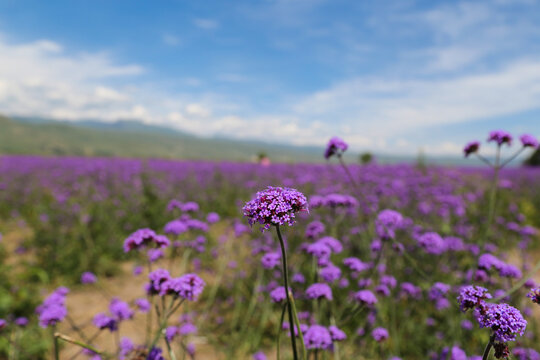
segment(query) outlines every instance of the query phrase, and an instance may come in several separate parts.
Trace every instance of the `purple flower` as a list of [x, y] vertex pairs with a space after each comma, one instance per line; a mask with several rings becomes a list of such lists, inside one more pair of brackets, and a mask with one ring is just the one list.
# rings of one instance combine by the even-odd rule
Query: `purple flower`
[[187, 219], [186, 221], [185, 219], [185, 224], [188, 228], [190, 230], [198, 230], [203, 232], [207, 232], [209, 230], [209, 226], [205, 222], [195, 219]]
[[197, 332], [197, 328], [194, 324], [190, 323], [185, 323], [178, 327], [178, 334], [182, 336], [186, 336], [191, 334], [195, 334]]
[[328, 300], [333, 300], [332, 293], [330, 286], [324, 283], [315, 283], [308, 287], [306, 291], [306, 297], [309, 299], [314, 299], [325, 298]]
[[350, 258], [346, 258], [343, 260], [343, 264], [353, 271], [357, 272], [361, 272], [369, 269], [370, 265], [363, 262], [359, 259], [354, 257], [348, 257]]
[[276, 252], [269, 252], [271, 253], [266, 253], [261, 259], [262, 267], [268, 270], [269, 270], [274, 268], [280, 264], [281, 258], [280, 254]]
[[503, 304], [488, 304], [480, 311], [477, 307], [475, 315], [481, 327], [489, 328], [494, 332], [496, 340], [503, 343], [516, 340], [516, 335], [523, 335], [527, 324], [527, 322], [520, 313], [519, 310], [507, 304], [501, 303]]
[[286, 292], [284, 287], [283, 286], [279, 286], [270, 292], [270, 296], [273, 302], [278, 303], [279, 303], [286, 299]]
[[311, 239], [315, 238], [321, 234], [325, 231], [325, 227], [324, 224], [318, 221], [314, 221], [310, 223], [309, 223], [306, 228], [305, 234], [307, 238]]
[[507, 132], [502, 130], [495, 130], [490, 132], [488, 138], [488, 142], [494, 141], [495, 142], [500, 146], [505, 143], [509, 145], [511, 145], [512, 140], [512, 136]]
[[327, 236], [319, 239], [316, 243], [324, 244], [325, 245], [329, 248], [330, 248], [332, 252], [337, 253], [338, 253], [342, 252], [343, 248], [343, 247], [340, 241], [332, 237]]
[[450, 286], [446, 284], [440, 282], [436, 282], [431, 288], [429, 291], [428, 296], [430, 300], [434, 301], [440, 299], [440, 298], [445, 296], [450, 290]]
[[217, 223], [220, 219], [220, 215], [214, 212], [210, 212], [210, 214], [209, 212], [206, 218], [206, 221], [210, 224], [212, 224]]
[[319, 274], [322, 279], [327, 282], [332, 282], [340, 278], [341, 276], [341, 271], [338, 267], [331, 263], [328, 264], [328, 265], [324, 267], [319, 270]]
[[175, 326], [170, 326], [165, 329], [165, 336], [168, 341], [172, 341], [178, 334], [178, 328]]
[[164, 230], [165, 234], [179, 235], [183, 233], [188, 231], [189, 229], [187, 225], [184, 221], [180, 220], [177, 219], [169, 222], [165, 225]]
[[378, 342], [381, 342], [387, 339], [388, 339], [389, 335], [387, 330], [385, 328], [379, 327], [373, 330], [371, 334], [374, 340]]
[[395, 230], [399, 228], [403, 221], [403, 217], [398, 211], [387, 209], [380, 212], [377, 217], [375, 224], [376, 230], [377, 235], [382, 239], [389, 239], [395, 237]]
[[152, 263], [158, 260], [159, 259], [164, 257], [164, 254], [162, 250], [160, 249], [149, 249], [147, 252], [148, 260]]
[[458, 298], [457, 298], [460, 304], [460, 309], [464, 312], [468, 310], [484, 304], [484, 300], [492, 298], [491, 294], [489, 294], [488, 290], [482, 287], [478, 286], [464, 286], [460, 291]]
[[331, 252], [331, 248], [325, 244], [318, 242], [317, 242], [307, 246], [306, 251], [307, 253], [312, 255], [318, 259], [318, 261], [319, 265], [323, 266], [328, 264]]
[[304, 335], [304, 339], [305, 343], [307, 349], [328, 349], [332, 344], [332, 340], [331, 335], [328, 329], [322, 326], [318, 325], [311, 325], [307, 330]]
[[141, 274], [143, 270], [143, 267], [139, 265], [133, 268], [133, 275], [135, 275], [136, 276]]
[[174, 278], [166, 281], [163, 285], [166, 289], [167, 294], [173, 294], [177, 296], [187, 300], [192, 301], [196, 300], [203, 290], [205, 286], [205, 282], [201, 278], [195, 274], [185, 274], [178, 278]]
[[522, 277], [522, 272], [516, 266], [509, 264], [503, 263], [499, 270], [499, 275], [502, 277], [509, 277], [518, 279]]
[[28, 320], [26, 317], [19, 317], [13, 322], [18, 326], [23, 327], [27, 325], [29, 321]]
[[342, 341], [346, 339], [347, 337], [345, 333], [336, 326], [330, 326], [328, 329], [330, 333], [331, 337], [333, 341]]
[[148, 246], [153, 244], [157, 247], [166, 247], [170, 245], [170, 242], [168, 238], [162, 235], [157, 235], [153, 230], [146, 228], [140, 229], [131, 234], [124, 242], [124, 252], [130, 252], [128, 251], [139, 249], [143, 247]]
[[450, 359], [448, 360], [467, 360], [467, 356], [464, 350], [454, 345], [450, 351]]
[[91, 272], [84, 272], [81, 276], [80, 280], [82, 284], [91, 284], [97, 282], [97, 278], [96, 275]]
[[331, 208], [342, 207], [352, 209], [350, 208], [355, 208], [359, 205], [357, 199], [352, 196], [348, 195], [338, 194], [329, 194], [324, 197], [322, 205]]
[[422, 292], [421, 288], [414, 285], [414, 284], [407, 282], [405, 282], [401, 284], [401, 294], [407, 296], [409, 296], [413, 298], [418, 299], [422, 296]]
[[327, 145], [324, 155], [325, 158], [328, 159], [335, 154], [335, 155], [339, 156], [348, 149], [348, 144], [344, 142], [341, 138], [336, 137], [332, 137], [334, 138], [331, 138]]
[[130, 319], [132, 318], [134, 314], [133, 310], [130, 309], [129, 305], [125, 302], [117, 298], [113, 298], [110, 303], [109, 308], [110, 313], [112, 314], [114, 318], [118, 321]]
[[439, 255], [446, 251], [446, 247], [444, 241], [440, 235], [434, 232], [429, 232], [422, 235], [418, 238], [418, 243], [428, 254]]
[[387, 286], [390, 288], [395, 288], [397, 284], [397, 281], [393, 276], [389, 275], [383, 275], [380, 280], [380, 284]]
[[186, 346], [186, 349], [187, 353], [192, 357], [190, 358], [194, 358], [195, 354], [195, 345], [192, 343], [188, 343]]
[[181, 205], [181, 210], [184, 212], [195, 212], [199, 211], [199, 205], [195, 202], [187, 202]]
[[0, 318], [0, 331], [4, 329], [6, 326], [7, 328], [7, 324], [6, 320]]
[[513, 353], [514, 356], [519, 360], [539, 360], [540, 358], [540, 353], [535, 350], [531, 348], [514, 348]]
[[386, 297], [390, 295], [390, 290], [386, 285], [382, 285], [382, 284], [375, 287], [375, 292], [380, 295], [384, 297]]
[[499, 270], [503, 267], [504, 263], [492, 254], [486, 253], [487, 254], [482, 254], [479, 258], [478, 263], [478, 267], [481, 269], [489, 270], [492, 268]]
[[96, 315], [95, 315], [93, 319], [93, 324], [98, 328], [102, 330], [104, 329], [108, 329], [112, 332], [118, 330], [118, 321], [113, 318], [108, 316], [104, 313], [100, 313]]
[[476, 141], [475, 141], [468, 143], [463, 149], [465, 157], [468, 157], [470, 154], [475, 153], [479, 150], [480, 146], [480, 142]]
[[461, 321], [461, 328], [465, 330], [472, 330], [473, 328], [473, 323], [470, 321], [465, 319]]
[[126, 337], [122, 337], [121, 341], [120, 342], [120, 352], [119, 356], [120, 360], [124, 360], [129, 353], [133, 350], [135, 346], [134, 345], [130, 338]]
[[297, 190], [289, 188], [273, 187], [269, 186], [266, 190], [257, 193], [256, 198], [246, 203], [243, 209], [244, 216], [248, 217], [250, 225], [257, 223], [264, 225], [262, 231], [269, 229], [272, 224], [277, 226], [287, 224], [290, 226], [294, 224], [295, 220], [295, 213], [301, 211], [308, 211], [307, 202], [306, 197]]
[[145, 287], [148, 294], [153, 295], [159, 294], [160, 296], [165, 295], [167, 289], [162, 286], [171, 279], [170, 275], [168, 271], [164, 269], [157, 269], [148, 275], [150, 282]]
[[362, 304], [371, 305], [375, 305], [373, 304], [377, 303], [377, 299], [375, 295], [369, 290], [360, 290], [354, 294], [354, 299], [358, 302]]
[[252, 359], [255, 360], [267, 360], [267, 358], [265, 354], [261, 351], [256, 352], [258, 353], [253, 354], [253, 355]]
[[179, 200], [173, 199], [171, 200], [170, 200], [167, 206], [167, 211], [171, 211], [175, 209], [175, 208], [180, 209], [182, 205], [182, 204]]
[[67, 314], [67, 310], [65, 304], [65, 298], [69, 290], [64, 287], [59, 287], [45, 299], [41, 305], [36, 308], [36, 312], [39, 316], [39, 323], [41, 327], [53, 326], [60, 322], [65, 318]]
[[529, 134], [525, 134], [520, 137], [520, 139], [523, 146], [524, 147], [530, 147], [537, 148], [539, 145], [539, 143], [537, 139], [533, 136]]
[[157, 347], [153, 347], [155, 348], [152, 348], [147, 357], [146, 360], [165, 360], [165, 359], [162, 355], [162, 349]]
[[540, 305], [540, 287], [536, 288], [533, 288], [527, 295], [533, 302]]
[[299, 283], [305, 283], [305, 278], [303, 274], [299, 273], [295, 273], [292, 277], [292, 282]]
[[141, 313], [145, 313], [149, 311], [151, 309], [151, 305], [149, 301], [147, 299], [143, 298], [138, 298], [134, 302], [138, 309]]

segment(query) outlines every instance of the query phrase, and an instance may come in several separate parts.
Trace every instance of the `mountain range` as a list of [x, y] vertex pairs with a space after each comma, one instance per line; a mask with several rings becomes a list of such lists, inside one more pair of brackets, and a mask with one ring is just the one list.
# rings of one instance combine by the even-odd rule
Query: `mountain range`
[[[103, 122], [94, 120], [66, 121], [53, 120], [36, 117], [9, 117], [0, 115], [0, 154], [26, 154], [52, 156], [113, 156], [135, 158], [155, 158], [205, 160], [254, 161], [261, 154], [265, 154], [274, 162], [323, 162], [324, 148], [315, 146], [298, 146], [283, 144], [268, 143], [260, 141], [246, 141], [215, 137], [211, 138], [203, 138], [166, 127], [146, 124], [133, 120], [119, 120], [115, 122]], [[463, 166], [480, 165], [473, 159], [464, 159], [458, 154], [454, 157], [431, 157], [423, 156], [422, 160], [428, 163]], [[376, 160], [381, 163], [412, 162], [418, 161], [419, 157], [375, 154]], [[347, 152], [345, 156], [348, 162], [357, 162], [359, 153]]]

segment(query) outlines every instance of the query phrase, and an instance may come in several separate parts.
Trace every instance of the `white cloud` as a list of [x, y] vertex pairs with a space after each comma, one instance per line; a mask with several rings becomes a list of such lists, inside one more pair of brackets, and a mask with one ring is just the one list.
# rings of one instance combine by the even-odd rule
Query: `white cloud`
[[187, 105], [185, 111], [186, 109], [186, 113], [195, 117], [207, 117], [211, 115], [211, 113], [210, 109], [201, 104], [193, 103]]
[[181, 39], [178, 37], [174, 35], [169, 33], [166, 33], [162, 35], [162, 40], [166, 45], [173, 46], [177, 46], [181, 44]]
[[193, 20], [194, 25], [200, 29], [209, 30], [215, 29], [219, 27], [219, 22], [215, 20], [211, 19], [201, 18], [197, 18]]
[[357, 78], [339, 83], [327, 89], [307, 97], [296, 106], [296, 115], [313, 119], [338, 118], [337, 124], [348, 124], [353, 126], [352, 131], [366, 130], [375, 136], [388, 136], [419, 127], [460, 123], [540, 108], [540, 60], [535, 61], [518, 62], [503, 68], [480, 74], [464, 75], [446, 79], [420, 80], [407, 80], [383, 78]]

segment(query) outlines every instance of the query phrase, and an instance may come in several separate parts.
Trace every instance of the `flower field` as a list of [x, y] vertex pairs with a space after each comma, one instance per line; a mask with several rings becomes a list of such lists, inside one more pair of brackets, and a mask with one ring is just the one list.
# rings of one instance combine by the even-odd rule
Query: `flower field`
[[[102, 158], [0, 156], [0, 358], [13, 359], [356, 359], [540, 359], [540, 169], [507, 166], [513, 155], [505, 156], [513, 139], [505, 132], [492, 132], [487, 145], [496, 150], [494, 159], [479, 154], [480, 142], [467, 144], [465, 156], [478, 156], [491, 165], [483, 168], [457, 168], [415, 165], [356, 165], [346, 163], [347, 143], [334, 137], [325, 151], [326, 164], [269, 164]], [[539, 145], [530, 135], [513, 146], [518, 153]]]

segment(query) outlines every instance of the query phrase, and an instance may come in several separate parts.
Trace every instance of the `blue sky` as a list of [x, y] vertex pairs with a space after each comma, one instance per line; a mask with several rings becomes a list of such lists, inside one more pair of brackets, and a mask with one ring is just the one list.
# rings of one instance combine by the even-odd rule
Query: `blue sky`
[[0, 0], [0, 112], [13, 115], [29, 115], [71, 120], [92, 119], [111, 121], [118, 119], [136, 119], [147, 123], [164, 125], [203, 136], [221, 136], [289, 143], [322, 145], [333, 135], [343, 136], [356, 149], [387, 153], [415, 154], [422, 148], [426, 153], [458, 155], [464, 142], [478, 138], [483, 140], [490, 129], [504, 128], [518, 135], [527, 131], [540, 137], [540, 4], [537, 0], [435, 1], [344, 1], [340, 0], [190, 1], [50, 1]]

